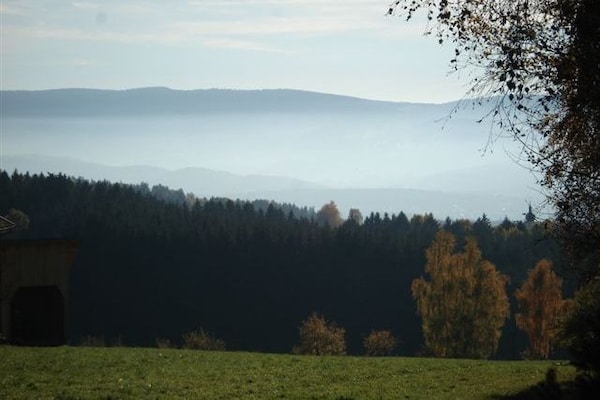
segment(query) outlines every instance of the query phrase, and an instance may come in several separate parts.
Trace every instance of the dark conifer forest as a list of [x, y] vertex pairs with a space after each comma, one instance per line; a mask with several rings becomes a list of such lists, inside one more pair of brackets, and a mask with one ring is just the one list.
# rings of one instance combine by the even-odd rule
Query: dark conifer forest
[[313, 209], [263, 202], [247, 202], [222, 199], [199, 199], [167, 188], [88, 181], [60, 175], [32, 175], [0, 171], [0, 213], [7, 214], [11, 208], [23, 211], [30, 219], [29, 230], [4, 236], [1, 240], [51, 238], [76, 239], [79, 243], [79, 250], [71, 272], [68, 315], [70, 340], [75, 345], [87, 336], [103, 337], [107, 343], [117, 339], [130, 346], [155, 346], [157, 337], [180, 344], [182, 333], [203, 328], [225, 341], [228, 350], [289, 352], [298, 340], [298, 329], [302, 321], [315, 312], [345, 328], [348, 354], [362, 354], [362, 340], [373, 330], [390, 329], [398, 340], [397, 355], [423, 355], [421, 324], [411, 292], [411, 282], [424, 274], [425, 250], [433, 241], [438, 230], [443, 229], [455, 235], [461, 249], [467, 236], [475, 237], [484, 257], [510, 278], [507, 290], [511, 303], [511, 316], [504, 327], [496, 358], [520, 358], [527, 345], [526, 336], [516, 329], [514, 293], [541, 258], [552, 260], [559, 275], [563, 270], [558, 245], [547, 237], [544, 224], [525, 220], [493, 224], [484, 216], [475, 221], [435, 219], [443, 216], [421, 215], [407, 216], [400, 210], [394, 215], [368, 214], [361, 225], [351, 218], [335, 228], [318, 224]]

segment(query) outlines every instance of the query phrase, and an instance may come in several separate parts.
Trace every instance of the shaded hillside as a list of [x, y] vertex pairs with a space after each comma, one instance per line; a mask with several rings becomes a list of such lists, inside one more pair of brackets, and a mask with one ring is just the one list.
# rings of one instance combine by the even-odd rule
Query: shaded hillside
[[[349, 352], [360, 353], [362, 338], [373, 329], [390, 329], [401, 341], [399, 354], [418, 355], [422, 342], [420, 324], [410, 292], [411, 280], [422, 275], [425, 262], [424, 252], [440, 227], [453, 232], [462, 243], [466, 235], [475, 235], [484, 255], [511, 278], [508, 293], [512, 294], [535, 262], [544, 257], [560, 261], [555, 244], [544, 238], [543, 226], [528, 227], [523, 223], [506, 221], [494, 228], [485, 217], [473, 222], [447, 220], [441, 223], [429, 215], [408, 217], [403, 213], [392, 215], [370, 214], [361, 226], [349, 220], [336, 229], [320, 226], [312, 220], [295, 217], [274, 204], [258, 210], [250, 203], [213, 199], [179, 205], [175, 202], [167, 203], [134, 186], [72, 179], [62, 175], [25, 175], [0, 172], [0, 212], [5, 213], [13, 207], [24, 211], [31, 221], [24, 238], [70, 238], [80, 241], [80, 248], [72, 271], [69, 315], [71, 339], [76, 342], [86, 335], [102, 336], [108, 341], [118, 337], [129, 345], [154, 345], [157, 336], [177, 343], [182, 332], [204, 327], [225, 340], [229, 349], [289, 352], [297, 339], [299, 322], [316, 310], [347, 329]], [[526, 345], [511, 319], [506, 325], [498, 356], [504, 358], [519, 357]]]

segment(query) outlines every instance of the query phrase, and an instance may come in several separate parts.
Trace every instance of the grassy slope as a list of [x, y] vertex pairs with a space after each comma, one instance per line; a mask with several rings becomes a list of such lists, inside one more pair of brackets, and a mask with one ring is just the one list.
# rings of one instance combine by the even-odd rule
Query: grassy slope
[[457, 399], [480, 398], [517, 392], [542, 380], [549, 366], [556, 367], [560, 381], [574, 377], [574, 368], [550, 362], [518, 362], [403, 358], [320, 357], [243, 353], [213, 353], [196, 351], [130, 348], [21, 348], [0, 346], [0, 399], [126, 399], [130, 398], [207, 399], [338, 399]]

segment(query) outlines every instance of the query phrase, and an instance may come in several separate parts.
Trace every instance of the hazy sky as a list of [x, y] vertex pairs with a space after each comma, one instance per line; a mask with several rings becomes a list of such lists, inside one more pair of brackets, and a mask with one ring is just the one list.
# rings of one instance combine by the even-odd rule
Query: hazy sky
[[440, 102], [458, 99], [465, 93], [464, 83], [457, 74], [448, 75], [452, 48], [439, 46], [435, 38], [422, 36], [426, 28], [424, 19], [409, 24], [397, 17], [385, 17], [390, 0], [219, 0], [157, 1], [129, 0], [83, 1], [1, 0], [1, 82], [3, 90], [78, 87], [119, 89], [150, 86], [166, 86], [178, 89], [227, 88], [243, 89], [292, 88], [378, 99], [403, 101]]

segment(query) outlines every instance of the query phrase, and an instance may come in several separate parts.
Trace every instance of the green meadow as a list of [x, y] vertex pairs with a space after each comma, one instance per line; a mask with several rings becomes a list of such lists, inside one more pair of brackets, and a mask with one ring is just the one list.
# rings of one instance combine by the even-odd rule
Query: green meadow
[[33, 348], [2, 346], [0, 350], [0, 399], [335, 399], [465, 399], [502, 398], [523, 391], [543, 380], [550, 366], [556, 369], [559, 382], [573, 379], [576, 369], [561, 362], [541, 361], [495, 361], [412, 358], [323, 357], [232, 352], [211, 352], [171, 349], [66, 347], [50, 348]]

